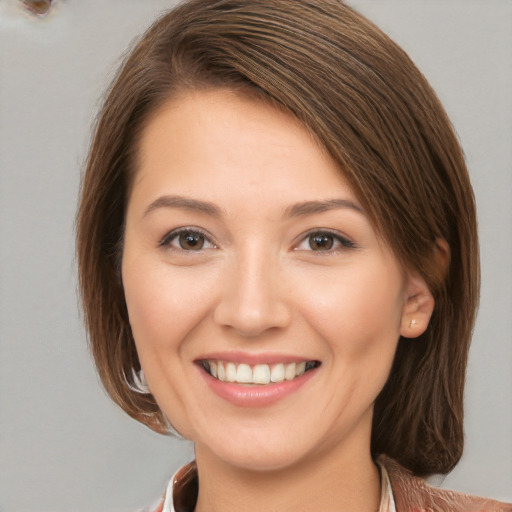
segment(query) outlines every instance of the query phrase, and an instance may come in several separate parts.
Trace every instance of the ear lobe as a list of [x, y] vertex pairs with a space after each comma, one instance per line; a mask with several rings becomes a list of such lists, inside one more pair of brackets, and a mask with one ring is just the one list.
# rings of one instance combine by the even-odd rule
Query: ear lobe
[[[417, 274], [407, 272], [407, 280], [406, 299], [404, 305], [400, 328], [400, 335], [409, 338], [416, 338], [425, 332], [428, 326], [435, 304], [435, 300], [432, 293], [423, 278]], [[432, 252], [429, 259], [431, 266], [426, 270], [433, 288], [441, 287], [447, 276], [450, 264], [450, 248], [445, 239], [437, 238], [432, 247]]]
[[400, 335], [407, 338], [416, 338], [425, 332], [428, 326], [435, 304], [434, 298], [424, 279], [419, 276], [413, 276], [409, 275], [407, 284], [406, 297], [403, 309], [400, 328]]

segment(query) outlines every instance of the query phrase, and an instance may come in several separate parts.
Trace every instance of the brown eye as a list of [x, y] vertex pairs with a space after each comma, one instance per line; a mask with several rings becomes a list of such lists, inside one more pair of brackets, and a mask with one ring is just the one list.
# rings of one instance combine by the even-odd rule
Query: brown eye
[[180, 248], [184, 250], [201, 250], [205, 243], [205, 237], [201, 233], [195, 232], [183, 232], [179, 234], [178, 240]]
[[212, 242], [210, 238], [199, 229], [180, 228], [171, 232], [164, 237], [159, 244], [161, 246], [176, 251], [193, 252], [197, 252], [208, 249], [215, 249], [216, 245]]
[[316, 233], [309, 236], [308, 239], [310, 248], [315, 251], [324, 251], [332, 249], [334, 242], [334, 236], [330, 234], [326, 233]]
[[355, 243], [338, 232], [334, 232], [323, 230], [315, 230], [305, 234], [299, 244], [294, 247], [295, 250], [306, 251], [310, 251], [320, 253], [333, 254], [338, 254], [340, 250], [353, 249], [357, 247]]

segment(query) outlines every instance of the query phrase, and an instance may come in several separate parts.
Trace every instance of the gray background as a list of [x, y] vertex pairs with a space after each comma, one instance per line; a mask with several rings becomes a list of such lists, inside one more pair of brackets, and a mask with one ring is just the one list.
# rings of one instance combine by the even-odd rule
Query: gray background
[[[172, 472], [191, 457], [191, 447], [186, 443], [159, 436], [125, 416], [111, 404], [100, 387], [88, 355], [76, 297], [73, 227], [79, 179], [90, 135], [90, 127], [105, 87], [126, 48], [162, 10], [174, 4], [171, 0], [57, 0], [49, 17], [40, 20], [25, 13], [14, 0], [0, 0], [0, 508], [0, 512], [130, 511], [156, 500]], [[442, 486], [512, 501], [512, 201], [512, 2], [506, 0], [354, 0], [349, 2], [388, 32], [412, 57], [439, 93], [464, 146], [478, 202], [483, 268], [482, 301], [469, 364], [467, 392], [467, 445], [463, 460]]]

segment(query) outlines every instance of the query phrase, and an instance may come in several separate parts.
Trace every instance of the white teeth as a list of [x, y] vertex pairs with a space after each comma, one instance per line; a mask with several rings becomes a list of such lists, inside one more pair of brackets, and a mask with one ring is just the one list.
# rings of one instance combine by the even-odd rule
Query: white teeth
[[271, 366], [267, 364], [258, 364], [252, 367], [248, 364], [244, 363], [237, 364], [232, 362], [227, 362], [208, 360], [205, 366], [212, 376], [223, 382], [235, 382], [243, 384], [251, 384], [266, 385], [272, 383], [279, 383], [285, 380], [290, 381], [301, 376], [306, 372], [307, 362], [303, 361], [299, 363], [279, 363]]
[[285, 376], [285, 371], [284, 364], [280, 363], [281, 364], [274, 365], [271, 371], [271, 381], [274, 382], [281, 382], [284, 380]]
[[210, 361], [209, 366], [210, 372], [213, 377], [217, 377], [218, 376], [217, 371], [217, 363], [214, 361]]
[[224, 365], [222, 362], [218, 362], [217, 367], [217, 374], [218, 372], [217, 378], [222, 381], [225, 382], [226, 382], [226, 375]]
[[305, 361], [302, 362], [297, 364], [296, 367], [296, 376], [299, 376], [305, 373], [306, 363]]
[[294, 363], [290, 363], [285, 366], [285, 379], [289, 381], [294, 379], [296, 375], [295, 376], [296, 370], [296, 364]]
[[236, 381], [240, 383], [252, 383], [253, 381], [253, 372], [250, 366], [246, 364], [239, 364], [237, 369], [236, 372]]
[[235, 382], [236, 380], [237, 374], [236, 365], [233, 363], [229, 362], [226, 366], [226, 378], [228, 382]]
[[253, 383], [258, 384], [269, 384], [271, 378], [271, 374], [269, 366], [265, 364], [261, 364], [255, 366], [253, 370]]

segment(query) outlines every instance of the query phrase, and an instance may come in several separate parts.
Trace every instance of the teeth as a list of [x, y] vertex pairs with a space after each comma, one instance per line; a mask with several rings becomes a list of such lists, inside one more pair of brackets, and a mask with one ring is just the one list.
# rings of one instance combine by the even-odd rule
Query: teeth
[[243, 384], [253, 384], [266, 385], [272, 383], [279, 383], [285, 381], [290, 381], [304, 374], [305, 372], [318, 366], [318, 363], [311, 361], [303, 361], [299, 363], [280, 363], [272, 365], [264, 364], [258, 364], [253, 367], [245, 363], [237, 364], [230, 362], [226, 362], [209, 360], [203, 362], [203, 366], [208, 373], [219, 380], [225, 382], [235, 382]]
[[252, 383], [253, 379], [253, 374], [252, 370], [250, 366], [246, 364], [239, 364], [237, 369], [236, 372], [236, 381], [240, 383]]
[[269, 384], [271, 379], [271, 374], [269, 366], [265, 364], [261, 364], [255, 366], [252, 373], [253, 373], [252, 381], [256, 384]]
[[285, 379], [289, 381], [294, 379], [296, 375], [296, 364], [294, 363], [290, 363], [285, 366]]
[[222, 381], [225, 382], [226, 382], [226, 374], [224, 366], [225, 365], [221, 362], [220, 361], [217, 365], [217, 374], [218, 372], [217, 378]]
[[235, 382], [236, 380], [237, 375], [236, 366], [234, 363], [227, 363], [226, 368], [225, 366], [226, 372], [226, 380], [229, 382]]
[[284, 364], [276, 364], [278, 365], [274, 365], [271, 371], [271, 381], [274, 382], [281, 382], [284, 380], [285, 376], [285, 369]]

